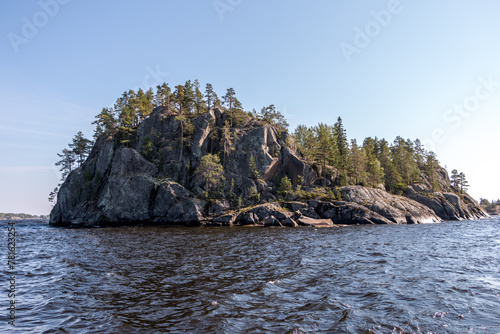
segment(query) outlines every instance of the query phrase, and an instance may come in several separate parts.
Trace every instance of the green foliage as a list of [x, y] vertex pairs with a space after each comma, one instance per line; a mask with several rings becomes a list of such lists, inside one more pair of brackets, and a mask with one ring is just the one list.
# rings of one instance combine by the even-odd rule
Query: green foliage
[[[418, 182], [427, 181], [435, 191], [440, 191], [439, 181], [441, 168], [434, 153], [426, 151], [419, 140], [412, 141], [397, 137], [391, 145], [384, 139], [367, 137], [360, 147], [354, 139], [348, 144], [346, 133], [341, 118], [338, 118], [336, 123], [332, 126], [321, 123], [313, 127], [308, 127], [304, 125], [299, 125], [294, 132], [294, 138], [300, 151], [313, 160], [311, 166], [318, 176], [328, 177], [336, 175], [335, 184], [340, 186], [357, 184], [372, 187], [376, 187], [383, 184], [390, 193], [401, 193], [404, 186]], [[455, 186], [461, 191], [466, 191], [468, 183], [464, 183], [462, 187], [458, 171], [455, 179], [451, 176]]]
[[263, 107], [259, 113], [255, 112], [253, 116], [257, 119], [270, 124], [277, 127], [279, 130], [286, 131], [289, 125], [284, 116], [281, 112], [279, 112], [273, 104], [272, 104], [267, 107]]
[[496, 200], [492, 200], [491, 202], [486, 199], [481, 198], [480, 200], [480, 204], [487, 213], [492, 214], [497, 214], [497, 208], [500, 204], [500, 200], [494, 201]]
[[230, 184], [229, 195], [229, 199], [233, 199], [234, 195], [234, 178], [231, 178]]
[[209, 154], [203, 156], [199, 165], [195, 172], [196, 176], [201, 178], [205, 186], [206, 195], [207, 199], [213, 199], [221, 197], [222, 193], [223, 186], [225, 178], [223, 172], [223, 168], [217, 155]]
[[469, 184], [464, 173], [462, 172], [459, 173], [455, 168], [453, 171], [452, 169], [451, 181], [453, 186], [459, 189], [460, 193], [462, 193], [467, 192], [469, 185]]
[[394, 194], [398, 195], [402, 195], [407, 186], [405, 183], [398, 183], [394, 185]]
[[295, 130], [293, 136], [296, 143], [299, 149], [304, 155], [309, 156], [313, 156], [315, 145], [316, 138], [313, 129], [308, 127], [304, 125], [299, 125]]
[[207, 83], [206, 86], [205, 95], [207, 107], [209, 109], [213, 108], [219, 105], [221, 104], [217, 95], [213, 89], [212, 85], [209, 83]]
[[[334, 145], [337, 153], [336, 158], [336, 164], [340, 170], [346, 170], [349, 150], [348, 146], [348, 142], [347, 138], [346, 131], [343, 125], [342, 120], [339, 116], [337, 120], [338, 121], [334, 124], [333, 131]], [[346, 173], [340, 173], [343, 175]]]
[[292, 181], [286, 176], [281, 179], [278, 189], [278, 194], [281, 196], [287, 196], [285, 195], [293, 190]]
[[145, 137], [143, 141], [141, 149], [142, 151], [143, 156], [147, 158], [147, 159], [151, 159], [152, 158], [154, 154], [154, 150], [153, 143], [150, 137]]
[[296, 190], [299, 190], [297, 191], [301, 190], [302, 186], [304, 181], [303, 182], [303, 177], [302, 175], [298, 175], [297, 181]]
[[256, 166], [255, 160], [253, 154], [251, 154], [249, 160], [249, 168], [250, 178], [252, 178], [254, 180], [258, 180], [259, 176], [260, 176]]
[[226, 160], [229, 155], [235, 148], [233, 144], [235, 139], [236, 139], [236, 136], [231, 127], [229, 123], [230, 122], [226, 120], [221, 132], [222, 132], [221, 138], [223, 151], [222, 150], [223, 158], [223, 165], [225, 165]]

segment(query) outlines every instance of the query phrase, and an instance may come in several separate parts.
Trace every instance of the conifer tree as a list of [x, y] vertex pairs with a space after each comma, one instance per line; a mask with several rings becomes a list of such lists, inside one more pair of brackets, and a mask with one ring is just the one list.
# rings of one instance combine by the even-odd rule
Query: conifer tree
[[295, 130], [293, 136], [298, 147], [301, 152], [307, 157], [307, 156], [311, 157], [313, 154], [316, 139], [313, 130], [304, 125], [299, 125]]
[[167, 83], [163, 83], [162, 85], [159, 85], [155, 88], [157, 88], [155, 98], [155, 104], [157, 107], [162, 106], [167, 108], [167, 111], [170, 111], [171, 107], [170, 105], [171, 95], [171, 90]]
[[468, 188], [469, 188], [469, 184], [464, 173], [462, 171], [458, 176], [458, 180], [461, 194], [462, 193], [467, 192]]
[[287, 129], [289, 125], [284, 116], [277, 110], [273, 104], [272, 104], [267, 107], [263, 107], [260, 112], [257, 116], [258, 119], [275, 126], [279, 128], [281, 130], [285, 130]]
[[356, 139], [352, 139], [351, 144], [350, 153], [348, 161], [348, 173], [349, 177], [353, 180], [355, 184], [363, 184], [366, 180], [366, 169], [367, 161], [366, 152], [363, 148], [358, 146]]
[[327, 163], [331, 163], [336, 155], [333, 144], [333, 136], [332, 129], [327, 125], [323, 123], [319, 123], [314, 129], [316, 140], [316, 144], [314, 148], [314, 158], [319, 161], [322, 166], [322, 177], [326, 176], [326, 167]]
[[218, 105], [219, 101], [219, 99], [217, 95], [213, 89], [212, 85], [209, 83], [206, 84], [205, 96], [207, 104], [207, 108], [210, 109], [214, 108]]
[[227, 107], [227, 114], [230, 121], [230, 127], [234, 127], [238, 126], [241, 121], [242, 106], [240, 102], [236, 97], [236, 94], [233, 88], [228, 88], [225, 96], [223, 97], [224, 103]]
[[460, 185], [460, 181], [459, 174], [457, 169], [453, 169], [451, 173], [451, 181], [452, 185], [458, 189]]
[[249, 160], [249, 168], [250, 178], [252, 178], [254, 180], [258, 180], [259, 176], [260, 176], [256, 166], [255, 160], [253, 154], [251, 154]]
[[113, 108], [103, 108], [100, 114], [95, 116], [95, 120], [91, 123], [97, 126], [94, 131], [94, 138], [97, 139], [100, 135], [104, 135], [108, 136], [114, 134], [116, 131], [117, 125], [117, 121], [115, 117]]
[[222, 134], [221, 138], [223, 150], [223, 166], [225, 166], [227, 161], [227, 158], [231, 152], [232, 151], [236, 149], [233, 145], [235, 138], [235, 136], [230, 125], [228, 120], [226, 120], [223, 128], [222, 129]]
[[225, 179], [223, 171], [223, 167], [220, 163], [220, 159], [217, 155], [207, 154], [201, 158], [200, 164], [196, 170], [194, 174], [202, 179], [205, 186], [205, 198], [210, 199], [220, 197]]
[[84, 162], [86, 158], [90, 153], [93, 144], [91, 140], [86, 139], [81, 131], [79, 131], [75, 136], [73, 139], [72, 143], [68, 144], [74, 154], [75, 158], [75, 162], [78, 164], [78, 168]]
[[439, 184], [437, 180], [437, 175], [439, 167], [439, 163], [434, 152], [430, 152], [426, 155], [425, 160], [425, 165], [422, 166], [424, 171], [427, 176], [429, 182], [433, 191], [439, 191], [440, 189]]
[[185, 82], [184, 89], [184, 99], [183, 97], [184, 112], [188, 114], [192, 114], [194, 110], [195, 94], [194, 88], [192, 82], [191, 84], [191, 80], [189, 80]]
[[72, 150], [66, 148], [64, 149], [63, 149], [61, 155], [60, 153], [56, 154], [62, 159], [55, 163], [56, 166], [61, 166], [60, 170], [62, 174], [61, 180], [64, 181], [71, 171], [73, 170], [76, 159], [75, 154]]
[[194, 103], [195, 113], [198, 115], [204, 112], [207, 108], [206, 102], [202, 93], [199, 89], [200, 85], [197, 79], [194, 82]]
[[342, 120], [339, 116], [337, 121], [334, 125], [333, 132], [335, 142], [337, 157], [336, 165], [339, 170], [340, 174], [340, 185], [344, 186], [348, 184], [347, 175], [347, 161], [349, 149], [348, 146], [348, 142], [347, 138], [346, 131], [343, 125]]

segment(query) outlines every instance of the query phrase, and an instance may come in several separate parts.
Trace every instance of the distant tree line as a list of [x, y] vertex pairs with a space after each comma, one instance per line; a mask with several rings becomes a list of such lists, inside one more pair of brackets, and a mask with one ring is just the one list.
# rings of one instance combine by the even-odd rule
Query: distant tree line
[[49, 217], [47, 216], [41, 215], [43, 216], [34, 215], [23, 213], [0, 213], [0, 220], [19, 219], [38, 219], [40, 218], [45, 219]]
[[491, 200], [491, 203], [489, 200], [482, 198], [480, 200], [480, 204], [488, 213], [495, 214], [497, 213], [497, 208], [500, 208], [500, 199], [495, 200]]

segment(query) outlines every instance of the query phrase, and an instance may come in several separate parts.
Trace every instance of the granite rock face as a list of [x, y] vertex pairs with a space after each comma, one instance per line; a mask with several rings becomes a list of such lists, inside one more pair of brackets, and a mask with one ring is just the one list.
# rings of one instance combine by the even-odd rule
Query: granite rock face
[[[294, 185], [309, 190], [324, 182], [309, 165], [296, 147], [292, 137], [270, 125], [248, 118], [239, 127], [226, 129], [231, 141], [231, 150], [224, 147], [220, 140], [226, 121], [224, 112], [216, 108], [181, 123], [179, 117], [165, 108], [158, 108], [135, 129], [134, 135], [125, 140], [118, 135], [98, 138], [87, 160], [78, 168], [70, 173], [59, 190], [57, 202], [50, 215], [50, 225], [55, 226], [85, 227], [148, 224], [201, 226], [230, 226], [234, 225], [286, 227], [311, 226], [316, 227], [357, 224], [414, 224], [438, 222], [442, 220], [484, 218], [484, 213], [473, 199], [465, 194], [459, 196], [450, 184], [446, 171], [439, 172], [438, 183], [443, 193], [432, 192], [428, 183], [408, 186], [403, 196], [391, 195], [382, 189], [350, 186], [337, 189], [342, 200], [332, 201], [316, 200], [277, 202], [277, 184], [286, 175]], [[214, 153], [221, 156], [225, 181], [223, 200], [209, 202], [203, 200], [204, 185], [195, 174], [203, 156]], [[259, 178], [251, 177], [250, 158], [253, 157]], [[236, 210], [242, 200], [245, 208]], [[180, 141], [181, 127], [185, 138]]]
[[403, 195], [426, 206], [433, 210], [442, 220], [461, 220], [465, 219], [469, 220], [480, 219], [486, 216], [485, 212], [481, 209], [478, 203], [467, 194], [461, 194], [461, 196], [450, 192], [433, 192], [425, 184], [409, 185]]
[[[137, 127], [135, 137], [124, 144], [120, 144], [117, 138], [99, 138], [85, 163], [79, 168], [71, 172], [58, 193], [58, 200], [51, 213], [50, 224], [54, 226], [98, 226], [130, 224], [179, 224], [198, 225], [205, 221], [205, 217], [228, 209], [228, 204], [210, 205], [200, 199], [203, 190], [198, 177], [193, 177], [193, 173], [199, 165], [202, 157], [210, 153], [221, 153], [220, 140], [212, 140], [210, 134], [220, 132], [224, 122], [223, 111], [215, 109], [191, 119], [192, 130], [184, 141], [179, 140], [181, 122], [176, 116], [164, 108], [156, 108], [151, 115]], [[300, 153], [287, 144], [291, 138], [270, 125], [246, 124], [242, 128], [230, 128], [233, 146], [224, 162], [225, 180], [232, 180], [232, 191], [235, 197], [247, 198], [258, 192], [265, 201], [274, 199], [276, 178], [288, 176], [296, 183], [300, 174], [307, 183], [315, 180], [315, 173], [300, 157]], [[252, 155], [262, 180], [255, 180], [250, 177], [249, 162]], [[145, 151], [146, 143], [151, 143], [152, 149]], [[247, 217], [247, 222], [252, 221], [252, 217]]]
[[114, 148], [113, 141], [102, 140], [95, 146], [87, 161], [78, 169], [72, 172], [62, 186], [58, 195], [58, 201], [51, 213], [50, 224], [56, 226], [102, 226], [146, 223], [175, 224], [199, 224], [203, 217], [203, 208], [205, 203], [177, 182], [167, 179], [158, 179], [158, 168], [146, 160], [134, 149], [123, 147]]

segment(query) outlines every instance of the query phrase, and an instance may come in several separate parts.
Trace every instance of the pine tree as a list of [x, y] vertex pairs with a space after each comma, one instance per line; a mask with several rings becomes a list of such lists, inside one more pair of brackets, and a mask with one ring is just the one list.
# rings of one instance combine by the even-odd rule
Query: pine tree
[[260, 175], [257, 169], [255, 161], [253, 154], [251, 154], [249, 160], [249, 168], [250, 178], [252, 178], [254, 180], [258, 180]]
[[468, 188], [469, 188], [469, 184], [464, 173], [462, 171], [458, 176], [460, 191], [462, 193], [467, 192]]
[[315, 138], [313, 130], [304, 125], [299, 125], [295, 130], [293, 136], [298, 147], [301, 152], [306, 156], [312, 156], [314, 151], [315, 144], [316, 138]]
[[97, 139], [101, 135], [105, 135], [107, 136], [112, 135], [116, 132], [117, 128], [117, 120], [113, 108], [103, 108], [100, 114], [95, 116], [95, 120], [91, 123], [97, 126], [94, 131], [94, 138]]
[[207, 105], [203, 95], [199, 88], [201, 86], [200, 85], [197, 79], [194, 82], [194, 106], [196, 114], [198, 115], [206, 111], [207, 109]]
[[75, 154], [73, 150], [66, 149], [63, 149], [61, 154], [56, 154], [62, 159], [55, 163], [56, 166], [61, 166], [60, 171], [62, 172], [62, 176], [61, 178], [63, 182], [72, 170], [73, 170], [75, 161], [76, 161]]
[[336, 155], [333, 144], [333, 135], [331, 127], [323, 123], [319, 123], [314, 129], [316, 140], [316, 144], [314, 148], [314, 158], [319, 161], [322, 166], [322, 177], [326, 176], [326, 167], [327, 163], [331, 163]]
[[223, 128], [222, 129], [222, 134], [221, 138], [223, 150], [223, 166], [225, 166], [229, 155], [235, 148], [233, 145], [235, 138], [235, 136], [228, 121], [226, 120]]
[[54, 188], [54, 189], [49, 195], [48, 201], [52, 203], [55, 203], [59, 189], [59, 188], [61, 184], [58, 184], [58, 186]]
[[392, 161], [402, 177], [402, 181], [406, 184], [410, 184], [414, 182], [418, 179], [419, 175], [419, 169], [415, 160], [414, 155], [413, 148], [413, 144], [410, 140], [406, 141], [401, 137], [399, 135], [394, 141], [392, 148], [391, 146], [392, 156]]
[[157, 88], [155, 98], [155, 104], [157, 107], [162, 106], [167, 108], [167, 111], [170, 111], [171, 107], [170, 103], [171, 99], [171, 90], [168, 84], [164, 83], [160, 86], [159, 84], [156, 88]]
[[196, 170], [194, 174], [202, 179], [205, 186], [205, 196], [209, 199], [216, 198], [220, 197], [225, 179], [223, 171], [223, 167], [220, 163], [220, 159], [217, 155], [207, 154], [201, 158], [200, 164]]
[[355, 184], [364, 184], [366, 180], [366, 170], [367, 160], [366, 151], [362, 148], [358, 146], [356, 139], [352, 139], [351, 144], [350, 153], [348, 161], [348, 176], [353, 180]]
[[78, 168], [85, 161], [87, 157], [90, 153], [93, 143], [90, 140], [86, 139], [81, 131], [79, 131], [75, 136], [73, 139], [73, 142], [69, 144], [69, 146], [74, 154], [75, 158], [75, 162], [78, 164]]
[[207, 83], [206, 86], [205, 95], [207, 104], [207, 108], [210, 109], [214, 108], [220, 103], [219, 99], [217, 95], [213, 89], [212, 85], [209, 83]]
[[347, 137], [345, 128], [343, 127], [342, 118], [338, 117], [337, 121], [334, 125], [333, 132], [337, 154], [337, 158], [336, 165], [339, 170], [340, 174], [340, 178], [339, 182], [341, 186], [347, 185], [348, 181], [346, 177], [347, 175], [347, 162], [349, 150]]
[[243, 110], [240, 101], [236, 98], [236, 94], [233, 88], [228, 88], [225, 96], [223, 97], [224, 103], [227, 107], [227, 115], [230, 121], [230, 127], [237, 127], [243, 120], [241, 116]]
[[460, 181], [459, 174], [457, 169], [453, 169], [451, 173], [451, 181], [452, 185], [458, 189], [460, 184]]
[[273, 104], [272, 104], [267, 107], [263, 107], [260, 112], [260, 113], [256, 115], [258, 119], [265, 122], [275, 126], [279, 128], [281, 130], [285, 130], [287, 129], [289, 125], [284, 116], [277, 110]]
[[439, 167], [439, 163], [436, 156], [434, 152], [430, 152], [426, 155], [425, 160], [425, 165], [422, 166], [424, 171], [427, 176], [429, 182], [433, 191], [439, 191], [440, 189], [439, 182], [438, 184], [437, 177]]
[[193, 114], [194, 108], [195, 97], [195, 93], [193, 87], [193, 83], [192, 85], [191, 80], [189, 80], [185, 82], [184, 89], [184, 94], [183, 101], [184, 109], [185, 113], [189, 114]]

